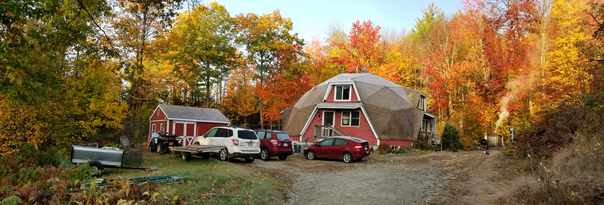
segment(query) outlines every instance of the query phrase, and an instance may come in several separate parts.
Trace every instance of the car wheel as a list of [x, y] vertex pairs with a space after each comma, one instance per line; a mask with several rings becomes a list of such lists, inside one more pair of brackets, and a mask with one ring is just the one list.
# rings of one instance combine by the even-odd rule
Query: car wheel
[[346, 163], [350, 163], [352, 160], [353, 162], [352, 155], [349, 153], [344, 153], [342, 156], [342, 160]]
[[101, 163], [98, 161], [91, 161], [89, 167], [90, 165], [90, 173], [92, 176], [99, 177], [102, 175], [102, 171], [104, 170], [102, 163]]
[[270, 160], [269, 153], [267, 148], [262, 148], [260, 155], [260, 158], [265, 161], [266, 161]]
[[286, 155], [282, 155], [278, 157], [280, 158], [278, 159], [282, 160], [286, 160], [288, 156]]
[[243, 159], [248, 163], [250, 163], [254, 161], [256, 159], [253, 157], [247, 157]]
[[188, 161], [191, 160], [191, 153], [189, 152], [182, 152], [182, 158], [184, 161]]
[[308, 151], [306, 157], [308, 158], [306, 159], [313, 160], [314, 160], [316, 156], [315, 155], [314, 151]]
[[219, 153], [219, 157], [221, 161], [227, 161], [229, 157], [229, 154], [227, 149], [222, 149]]

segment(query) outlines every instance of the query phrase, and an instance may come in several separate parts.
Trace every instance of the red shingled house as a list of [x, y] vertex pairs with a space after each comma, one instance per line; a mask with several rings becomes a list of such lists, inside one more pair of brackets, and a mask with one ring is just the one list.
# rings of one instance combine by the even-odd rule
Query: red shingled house
[[210, 129], [216, 126], [228, 126], [230, 122], [219, 110], [210, 108], [202, 108], [159, 104], [156, 108], [152, 115], [149, 119], [150, 123], [149, 140], [154, 131], [176, 135], [185, 137], [184, 142], [180, 142], [185, 146], [192, 144], [196, 136], [201, 136]]

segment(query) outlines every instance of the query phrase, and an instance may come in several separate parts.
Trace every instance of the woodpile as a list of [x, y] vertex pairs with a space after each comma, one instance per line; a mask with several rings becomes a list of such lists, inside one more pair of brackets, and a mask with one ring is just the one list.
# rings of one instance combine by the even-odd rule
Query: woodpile
[[487, 150], [487, 140], [485, 139], [478, 139], [472, 146], [470, 149], [471, 150]]

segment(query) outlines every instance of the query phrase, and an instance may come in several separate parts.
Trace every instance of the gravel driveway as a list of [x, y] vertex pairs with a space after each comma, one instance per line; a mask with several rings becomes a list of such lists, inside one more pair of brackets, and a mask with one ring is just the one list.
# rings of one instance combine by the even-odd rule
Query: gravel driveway
[[290, 187], [287, 193], [287, 204], [388, 204], [436, 204], [440, 202], [447, 201], [447, 197], [443, 194], [445, 187], [451, 180], [455, 180], [460, 171], [451, 166], [443, 167], [440, 161], [431, 159], [421, 161], [405, 160], [400, 160], [400, 157], [376, 156], [371, 156], [362, 161], [346, 164], [340, 161], [332, 160], [307, 160], [300, 156], [291, 156], [285, 162], [277, 159], [266, 161], [256, 160], [252, 166], [265, 170], [269, 170], [286, 175], [291, 181]]

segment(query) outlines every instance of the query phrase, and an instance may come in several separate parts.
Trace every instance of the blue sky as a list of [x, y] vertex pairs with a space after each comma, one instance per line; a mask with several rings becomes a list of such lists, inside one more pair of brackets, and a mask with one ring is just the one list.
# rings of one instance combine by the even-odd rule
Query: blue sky
[[[291, 19], [294, 27], [293, 31], [296, 33], [308, 43], [312, 40], [313, 37], [319, 37], [322, 41], [326, 36], [326, 32], [330, 24], [339, 21], [346, 33], [350, 31], [352, 23], [357, 20], [364, 21], [370, 19], [374, 24], [380, 26], [384, 29], [401, 31], [403, 29], [407, 31], [411, 31], [416, 19], [422, 16], [421, 10], [427, 8], [432, 2], [446, 14], [451, 15], [461, 8], [461, 0], [436, 0], [432, 1], [412, 0], [376, 0], [370, 1], [350, 0], [346, 1], [336, 0], [307, 0], [297, 1], [275, 0], [216, 0], [219, 4], [224, 5], [231, 16], [235, 16], [240, 13], [253, 13], [261, 15], [272, 12], [279, 9], [282, 16]], [[204, 1], [204, 3], [208, 3], [212, 1]]]

